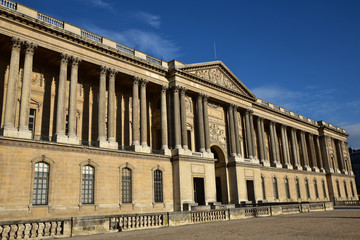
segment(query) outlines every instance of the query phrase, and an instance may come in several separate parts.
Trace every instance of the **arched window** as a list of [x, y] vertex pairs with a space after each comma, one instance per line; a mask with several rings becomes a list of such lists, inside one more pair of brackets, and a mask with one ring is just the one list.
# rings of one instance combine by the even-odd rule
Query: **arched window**
[[162, 172], [159, 170], [155, 170], [154, 173], [154, 201], [157, 202], [163, 202], [163, 198], [162, 181]]
[[347, 188], [346, 181], [343, 182], [344, 186], [345, 194], [346, 198], [348, 198], [348, 193]]
[[350, 181], [351, 190], [352, 192], [352, 196], [355, 197], [354, 186], [353, 188], [353, 183], [354, 182]]
[[82, 203], [85, 204], [93, 204], [94, 202], [94, 169], [92, 166], [88, 165], [82, 167]]
[[288, 178], [285, 178], [284, 181], [285, 186], [286, 198], [289, 199], [290, 199], [290, 194], [289, 185]]
[[35, 205], [46, 205], [48, 202], [48, 196], [49, 176], [49, 166], [47, 163], [43, 162], [39, 162], [35, 164], [34, 178], [33, 193], [33, 199], [32, 204]]
[[299, 181], [296, 177], [295, 182], [296, 187], [297, 197], [299, 199], [301, 199], [301, 195], [299, 183]]
[[131, 169], [125, 167], [125, 168], [122, 169], [122, 203], [131, 203], [132, 201], [132, 173]]
[[262, 188], [263, 198], [265, 201], [266, 197], [265, 184], [265, 182], [264, 178], [262, 175], [261, 180]]
[[305, 179], [305, 186], [306, 190], [307, 198], [310, 199], [310, 195], [309, 184], [307, 179]]
[[273, 177], [273, 185], [274, 199], [279, 199], [278, 188], [277, 184], [277, 180], [276, 177]]
[[314, 183], [313, 181], [314, 184], [315, 196], [317, 198], [319, 198], [318, 188], [316, 179], [314, 179]]
[[322, 181], [322, 186], [324, 198], [327, 198], [327, 194], [325, 185], [325, 181], [323, 179]]
[[341, 194], [340, 190], [339, 181], [337, 180], [336, 182], [338, 194], [338, 197], [341, 198]]

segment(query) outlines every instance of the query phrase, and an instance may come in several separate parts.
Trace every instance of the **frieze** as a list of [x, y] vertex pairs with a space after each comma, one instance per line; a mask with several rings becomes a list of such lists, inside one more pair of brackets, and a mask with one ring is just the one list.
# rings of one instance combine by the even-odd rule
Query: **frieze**
[[218, 85], [226, 88], [235, 92], [242, 93], [238, 87], [233, 83], [232, 83], [230, 79], [218, 69], [203, 69], [205, 70], [200, 70], [191, 72], [189, 73], [196, 75], [196, 76], [204, 79]]
[[210, 128], [210, 139], [211, 143], [216, 143], [221, 144], [226, 150], [227, 148], [226, 137], [225, 128], [220, 128], [218, 124], [211, 123], [209, 126]]

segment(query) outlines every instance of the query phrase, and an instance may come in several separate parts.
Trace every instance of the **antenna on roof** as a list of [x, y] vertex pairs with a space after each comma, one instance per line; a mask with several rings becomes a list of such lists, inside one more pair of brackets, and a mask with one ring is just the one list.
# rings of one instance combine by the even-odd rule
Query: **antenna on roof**
[[217, 59], [216, 52], [216, 45], [214, 40], [214, 53], [215, 61]]

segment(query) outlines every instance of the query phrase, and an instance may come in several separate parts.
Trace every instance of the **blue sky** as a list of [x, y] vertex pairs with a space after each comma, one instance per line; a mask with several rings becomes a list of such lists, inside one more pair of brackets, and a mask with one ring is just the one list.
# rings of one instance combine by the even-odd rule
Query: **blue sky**
[[147, 1], [83, 0], [62, 1], [24, 0], [19, 2], [36, 9], [51, 16], [78, 26], [154, 56], [168, 61], [174, 59], [190, 64], [215, 60], [214, 51], [214, 41], [216, 45], [217, 59], [223, 61], [240, 80], [258, 97], [316, 120], [323, 120], [346, 129], [350, 133], [349, 144], [354, 148], [360, 148], [360, 0], [309, 0], [297, 1], [293, 0], [203, 1]]

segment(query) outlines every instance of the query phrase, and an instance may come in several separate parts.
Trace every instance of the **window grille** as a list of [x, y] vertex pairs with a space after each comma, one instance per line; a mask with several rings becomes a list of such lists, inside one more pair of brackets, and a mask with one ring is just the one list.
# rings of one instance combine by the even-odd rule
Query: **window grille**
[[162, 183], [162, 172], [159, 170], [155, 170], [154, 173], [154, 198], [155, 202], [163, 202], [163, 198]]
[[291, 199], [290, 198], [289, 183], [287, 178], [285, 178], [284, 181], [285, 185], [286, 197], [287, 199]]
[[297, 198], [300, 199], [301, 199], [301, 194], [300, 190], [299, 181], [298, 179], [295, 179], [296, 190], [297, 194]]
[[316, 198], [320, 198], [319, 197], [318, 189], [317, 182], [314, 178], [314, 186], [315, 194]]
[[94, 202], [94, 169], [92, 166], [88, 165], [87, 165], [82, 168], [82, 203], [85, 204], [93, 204]]
[[324, 198], [327, 198], [327, 194], [324, 180], [322, 180], [322, 185]]
[[122, 203], [131, 203], [132, 201], [132, 173], [130, 169], [128, 168], [123, 168], [122, 171]]
[[348, 198], [348, 194], [346, 182], [345, 181], [343, 182], [344, 186], [345, 194], [346, 198]]
[[340, 189], [339, 182], [337, 179], [336, 183], [337, 185], [338, 197], [341, 198], [341, 194]]
[[39, 162], [35, 164], [34, 180], [33, 191], [33, 205], [45, 205], [48, 203], [48, 199], [49, 173], [49, 166], [47, 163], [43, 162]]
[[262, 189], [263, 197], [264, 201], [266, 198], [265, 183], [264, 177], [261, 177]]
[[35, 123], [36, 109], [30, 109], [29, 116], [29, 122], [28, 127], [30, 131], [34, 133]]
[[277, 184], [277, 180], [274, 176], [273, 181], [273, 187], [274, 197], [275, 199], [279, 199], [278, 188]]
[[306, 178], [305, 181], [305, 185], [307, 197], [309, 200], [311, 196], [310, 197], [310, 192], [308, 180]]

